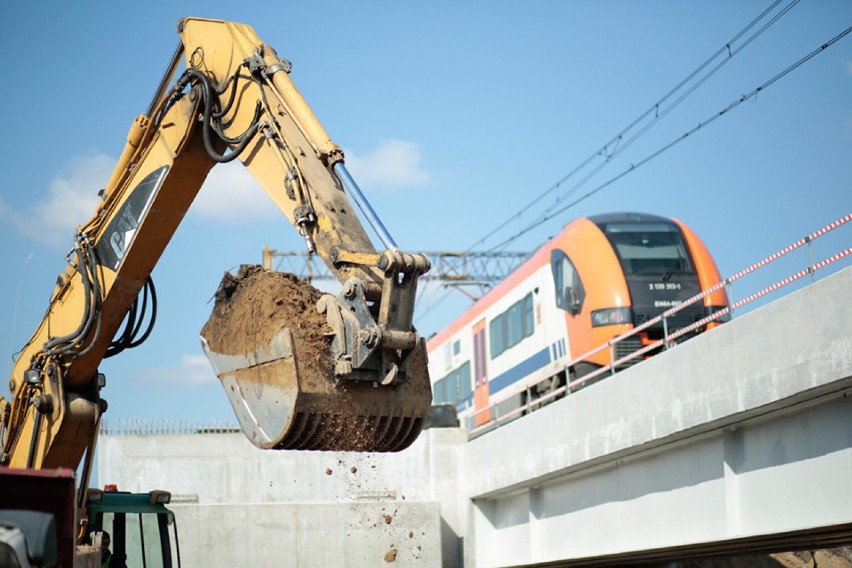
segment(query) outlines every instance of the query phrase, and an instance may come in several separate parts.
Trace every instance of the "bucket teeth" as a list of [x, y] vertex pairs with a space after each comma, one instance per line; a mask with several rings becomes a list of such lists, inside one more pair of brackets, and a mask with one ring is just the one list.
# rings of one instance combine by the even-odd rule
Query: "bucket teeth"
[[[409, 446], [419, 435], [431, 402], [431, 392], [428, 375], [408, 372], [405, 381], [389, 386], [377, 386], [365, 381], [341, 382], [322, 377], [318, 380], [306, 381], [293, 355], [236, 368], [237, 357], [213, 353], [202, 337], [202, 344], [221, 381], [246, 436], [258, 447], [268, 449], [391, 452], [399, 451]], [[407, 362], [407, 367], [424, 368], [417, 361], [425, 361], [425, 346], [421, 343]], [[286, 328], [279, 333], [289, 335]], [[245, 356], [243, 361], [256, 360]]]

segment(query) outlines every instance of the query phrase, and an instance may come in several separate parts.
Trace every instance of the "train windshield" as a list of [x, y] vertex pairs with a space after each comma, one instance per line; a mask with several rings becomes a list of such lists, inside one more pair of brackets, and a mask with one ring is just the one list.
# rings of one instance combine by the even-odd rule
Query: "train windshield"
[[615, 250], [626, 276], [633, 275], [662, 275], [667, 278], [673, 275], [693, 274], [694, 270], [690, 261], [682, 235], [678, 227], [668, 223], [609, 223], [605, 225], [604, 232]]

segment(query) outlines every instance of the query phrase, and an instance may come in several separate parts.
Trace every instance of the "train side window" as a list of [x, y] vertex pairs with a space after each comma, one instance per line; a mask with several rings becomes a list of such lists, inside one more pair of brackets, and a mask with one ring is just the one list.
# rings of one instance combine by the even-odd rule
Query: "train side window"
[[556, 297], [556, 304], [558, 308], [568, 311], [575, 316], [580, 313], [585, 297], [585, 292], [578, 273], [570, 259], [562, 250], [554, 249], [551, 253], [551, 267], [554, 280]]
[[513, 346], [520, 342], [523, 336], [523, 316], [522, 318], [523, 307], [523, 303], [516, 303], [509, 309], [507, 323], [508, 345]]
[[471, 363], [468, 361], [463, 364], [457, 371], [457, 403], [465, 401], [472, 395], [471, 374]]
[[516, 345], [534, 333], [535, 329], [534, 304], [532, 293], [529, 293], [493, 319], [489, 323], [490, 343], [490, 353], [492, 360], [508, 349]]
[[432, 388], [433, 392], [433, 399], [435, 404], [447, 403], [450, 402], [448, 397], [446, 393], [447, 380], [448, 379], [444, 378], [439, 380], [434, 383]]
[[489, 324], [490, 350], [490, 355], [492, 359], [497, 356], [505, 350], [507, 341], [504, 335], [505, 326], [503, 324], [505, 313], [493, 318]]
[[534, 333], [535, 325], [534, 304], [532, 295], [527, 295], [523, 301], [523, 315], [522, 317], [523, 337], [531, 336]]
[[435, 404], [446, 403], [458, 404], [468, 399], [472, 393], [471, 378], [471, 365], [468, 360], [463, 365], [452, 371], [446, 376], [439, 380], [433, 385], [433, 396]]

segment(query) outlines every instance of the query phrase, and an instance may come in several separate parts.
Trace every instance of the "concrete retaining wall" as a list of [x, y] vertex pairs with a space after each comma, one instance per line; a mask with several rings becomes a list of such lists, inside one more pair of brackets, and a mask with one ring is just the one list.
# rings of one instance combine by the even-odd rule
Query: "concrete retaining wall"
[[[117, 483], [122, 490], [142, 492], [157, 488], [172, 491], [183, 553], [187, 566], [261, 566], [274, 565], [308, 567], [346, 566], [350, 567], [373, 566], [392, 549], [398, 550], [394, 566], [436, 567], [461, 565], [460, 537], [465, 530], [458, 500], [458, 464], [467, 433], [459, 429], [435, 429], [426, 431], [407, 451], [391, 454], [362, 454], [346, 452], [270, 452], [257, 449], [240, 433], [142, 436], [103, 436], [99, 445], [99, 483]], [[281, 558], [289, 559], [281, 564], [268, 563]]]
[[371, 567], [384, 565], [437, 567], [442, 565], [439, 505], [435, 502], [419, 502], [389, 500], [341, 503], [300, 503], [180, 505], [173, 506], [180, 536], [182, 565], [189, 567], [199, 566], [222, 567], [250, 566], [323, 567]]

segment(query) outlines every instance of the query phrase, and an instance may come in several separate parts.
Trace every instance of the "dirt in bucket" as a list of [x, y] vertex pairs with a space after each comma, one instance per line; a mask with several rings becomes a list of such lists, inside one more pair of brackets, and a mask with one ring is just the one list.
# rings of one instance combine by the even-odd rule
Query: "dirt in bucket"
[[326, 316], [318, 312], [316, 305], [323, 293], [295, 275], [266, 269], [258, 265], [241, 265], [236, 274], [225, 272], [215, 296], [215, 304], [210, 317], [200, 332], [213, 352], [230, 355], [247, 353], [269, 343], [282, 328], [288, 327], [292, 333], [294, 351], [300, 364], [311, 369], [311, 375], [319, 374], [330, 378], [333, 365], [329, 351], [332, 331], [326, 322]]

